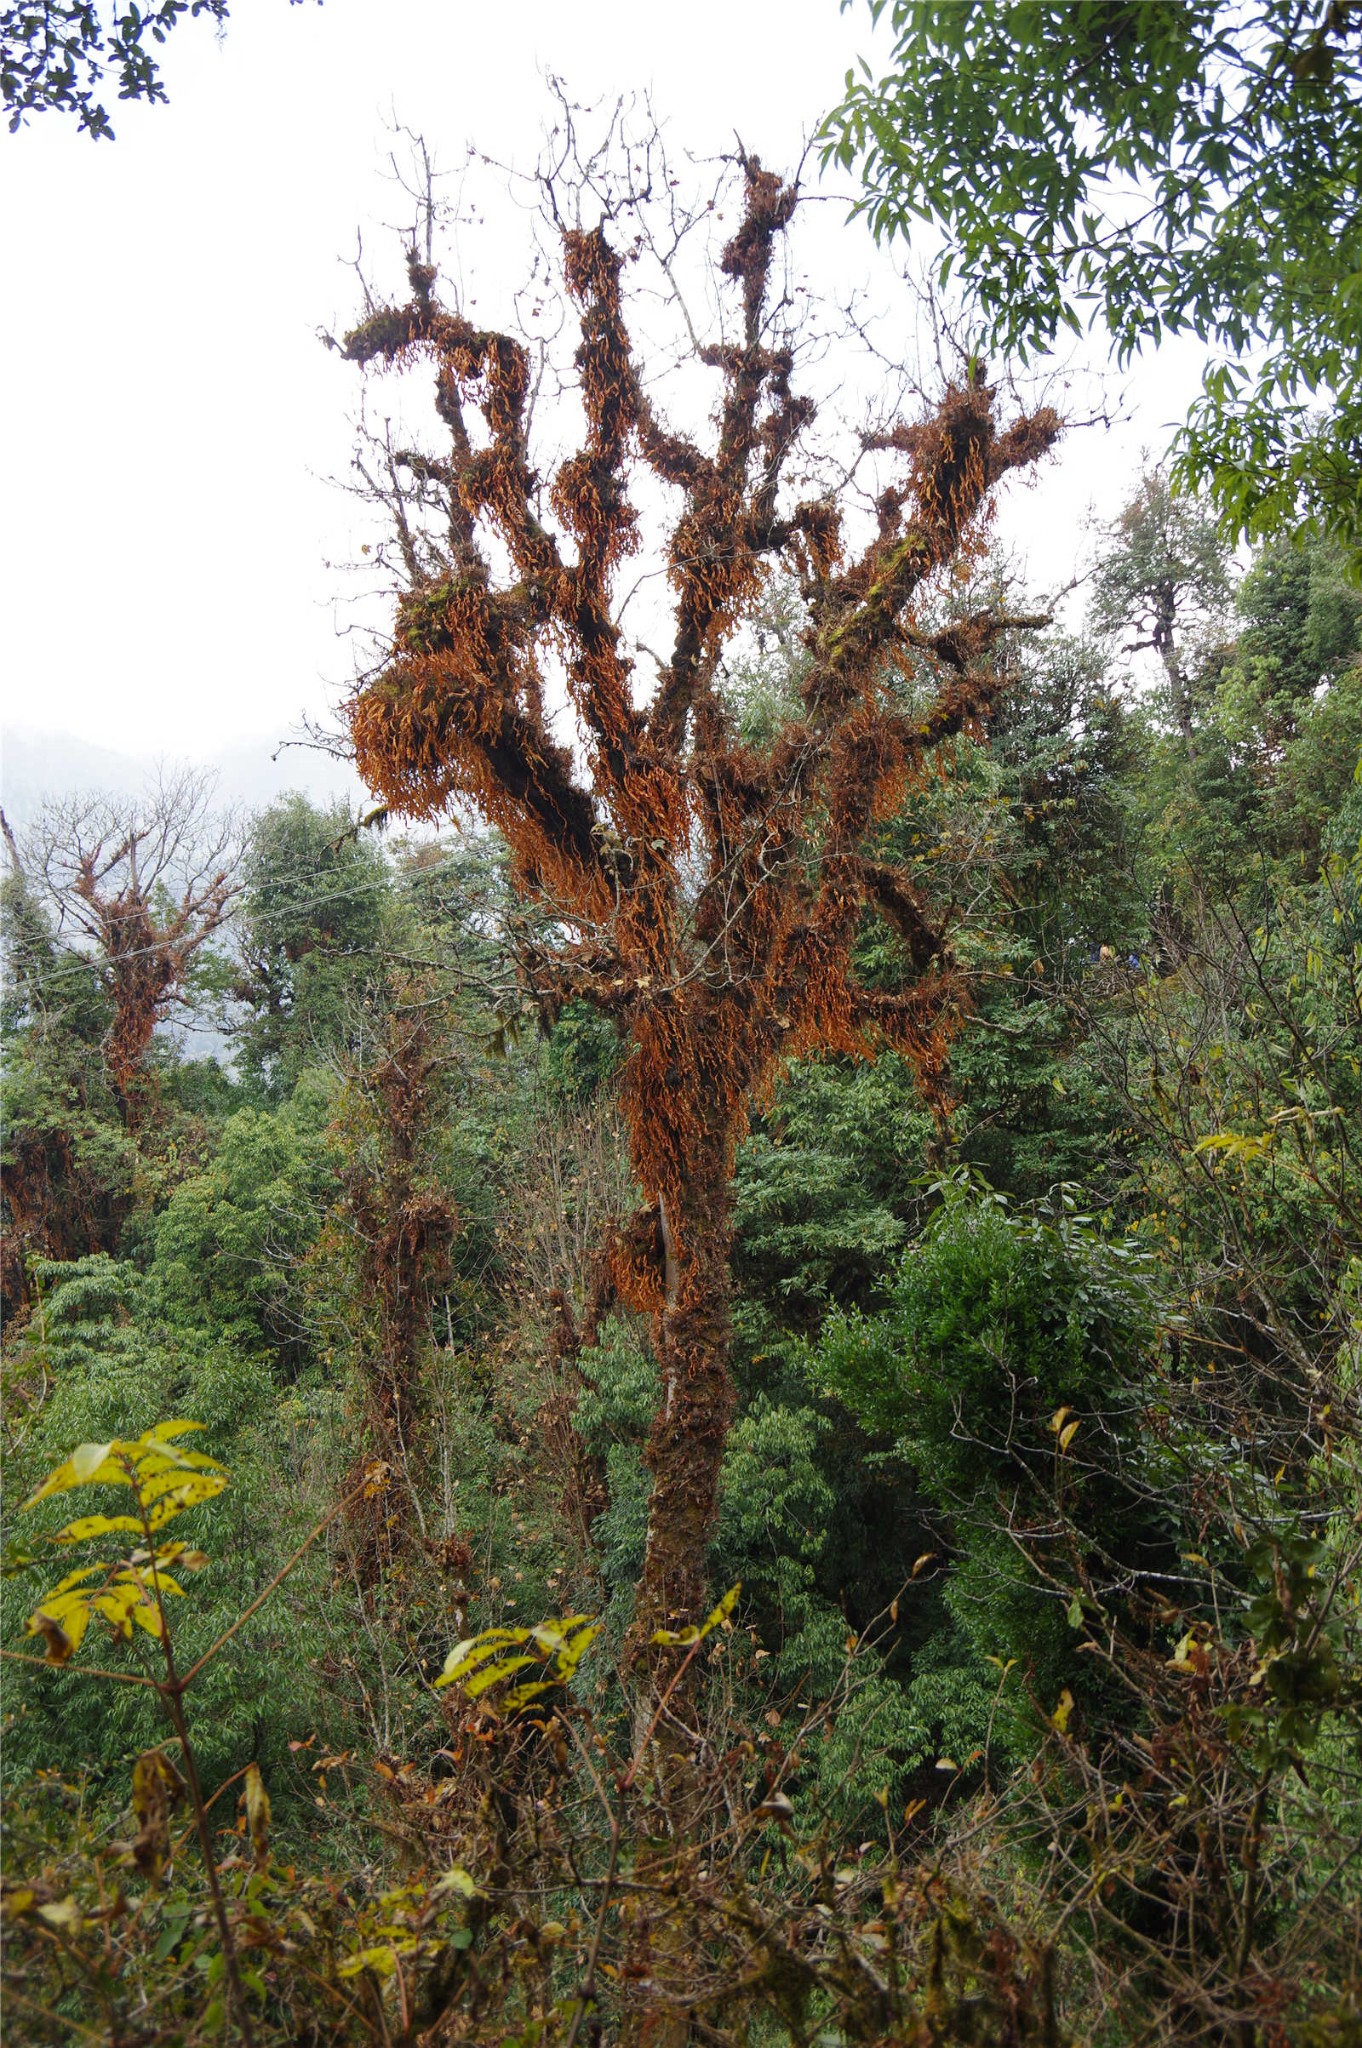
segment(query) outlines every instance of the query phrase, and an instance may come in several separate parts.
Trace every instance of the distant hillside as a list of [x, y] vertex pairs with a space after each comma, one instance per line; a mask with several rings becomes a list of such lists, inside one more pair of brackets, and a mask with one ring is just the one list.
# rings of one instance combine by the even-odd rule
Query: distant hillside
[[[46, 795], [88, 791], [132, 793], [140, 789], [157, 765], [154, 755], [126, 753], [92, 744], [73, 735], [15, 723], [0, 734], [0, 801], [13, 825], [25, 824]], [[287, 790], [299, 790], [321, 802], [340, 798], [354, 806], [365, 794], [350, 767], [287, 735], [276, 734], [234, 744], [195, 764], [216, 772], [221, 803], [259, 809]]]

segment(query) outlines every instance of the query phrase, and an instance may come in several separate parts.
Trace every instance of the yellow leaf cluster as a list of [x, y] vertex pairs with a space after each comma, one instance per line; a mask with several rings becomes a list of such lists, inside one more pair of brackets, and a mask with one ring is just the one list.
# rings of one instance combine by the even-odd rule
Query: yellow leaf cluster
[[730, 1588], [700, 1626], [690, 1626], [677, 1631], [665, 1630], [655, 1631], [650, 1640], [655, 1646], [689, 1646], [704, 1640], [716, 1629], [729, 1620], [741, 1590], [741, 1581]]
[[208, 1455], [184, 1449], [173, 1440], [203, 1425], [176, 1419], [156, 1426], [139, 1438], [82, 1444], [46, 1477], [25, 1504], [26, 1509], [53, 1495], [92, 1485], [119, 1485], [133, 1491], [136, 1513], [80, 1516], [55, 1533], [54, 1540], [67, 1545], [121, 1533], [141, 1536], [145, 1542], [120, 1559], [97, 1562], [66, 1575], [40, 1602], [27, 1623], [27, 1634], [43, 1638], [47, 1662], [65, 1664], [79, 1647], [95, 1614], [107, 1621], [116, 1637], [130, 1641], [136, 1627], [159, 1639], [164, 1634], [164, 1598], [184, 1594], [171, 1569], [197, 1570], [208, 1561], [204, 1553], [180, 1541], [155, 1545], [148, 1540], [182, 1512], [219, 1494], [229, 1482], [222, 1466]]
[[437, 1689], [458, 1682], [470, 1699], [480, 1698], [492, 1687], [524, 1670], [539, 1668], [545, 1676], [520, 1683], [498, 1701], [499, 1712], [515, 1712], [556, 1687], [569, 1683], [587, 1649], [599, 1633], [601, 1625], [588, 1616], [573, 1615], [527, 1627], [489, 1629], [454, 1646], [435, 1684]]

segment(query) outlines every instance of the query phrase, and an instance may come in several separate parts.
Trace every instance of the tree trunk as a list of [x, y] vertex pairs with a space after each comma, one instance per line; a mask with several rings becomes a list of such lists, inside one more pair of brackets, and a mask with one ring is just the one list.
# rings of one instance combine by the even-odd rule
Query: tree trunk
[[[626, 1655], [641, 1679], [635, 1714], [635, 1753], [668, 1814], [669, 1841], [641, 1849], [635, 1875], [653, 1904], [631, 1941], [631, 1966], [637, 1983], [684, 1988], [693, 1965], [695, 1935], [686, 1906], [688, 1859], [695, 1855], [702, 1800], [695, 1774], [695, 1683], [701, 1667], [678, 1648], [653, 1646], [654, 1631], [701, 1624], [712, 1601], [706, 1561], [717, 1518], [720, 1474], [734, 1402], [730, 1363], [730, 1133], [705, 1133], [671, 1203], [659, 1201], [664, 1280], [662, 1304], [653, 1317], [653, 1340], [661, 1377], [661, 1398], [644, 1455], [653, 1478], [644, 1562]], [[621, 2039], [626, 2048], [687, 2048], [696, 2036], [685, 2013], [643, 1996], [626, 2011]]]
[[1196, 750], [1187, 680], [1182, 668], [1176, 637], [1176, 595], [1171, 586], [1159, 591], [1157, 615], [1153, 632], [1153, 644], [1161, 660], [1168, 683], [1173, 714], [1184, 744], [1188, 760], [1195, 761]]
[[652, 1477], [646, 1550], [631, 1638], [635, 1657], [645, 1649], [654, 1630], [700, 1623], [709, 1603], [707, 1556], [717, 1516], [720, 1472], [734, 1401], [730, 1364], [730, 1146], [727, 1133], [709, 1134], [696, 1146], [678, 1195], [659, 1204], [665, 1262], [663, 1302], [653, 1318], [653, 1340], [662, 1383], [661, 1399], [644, 1455]]

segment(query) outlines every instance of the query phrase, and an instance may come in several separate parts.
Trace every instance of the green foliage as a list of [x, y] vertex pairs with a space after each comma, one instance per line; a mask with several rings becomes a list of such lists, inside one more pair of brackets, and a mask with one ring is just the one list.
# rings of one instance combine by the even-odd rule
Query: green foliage
[[391, 906], [393, 880], [382, 850], [371, 836], [361, 836], [342, 805], [324, 812], [297, 794], [282, 798], [254, 820], [244, 870], [245, 890], [240, 939], [243, 968], [238, 994], [247, 1007], [237, 1033], [242, 1069], [276, 1099], [324, 1055], [350, 1043], [360, 1029], [367, 992], [377, 976], [376, 952]]
[[1135, 1371], [1151, 1340], [1157, 1314], [1146, 1259], [1133, 1241], [1106, 1242], [1074, 1211], [1067, 1193], [1047, 1211], [1016, 1211], [1000, 1195], [976, 1192], [964, 1179], [943, 1184], [941, 1207], [900, 1267], [884, 1316], [833, 1316], [819, 1341], [815, 1374], [877, 1434], [888, 1435], [922, 1468], [925, 1482], [944, 1506], [968, 1499], [1006, 1474], [1019, 1476], [1053, 1460], [1051, 1415], [1062, 1403], [1098, 1421], [1105, 1395]]
[[774, 1340], [780, 1330], [806, 1330], [831, 1301], [864, 1302], [871, 1296], [889, 1259], [899, 1249], [921, 1198], [915, 1183], [934, 1129], [908, 1068], [896, 1055], [884, 1054], [874, 1065], [813, 1061], [799, 1063], [738, 1154], [735, 1189], [737, 1232], [735, 1268], [744, 1297], [738, 1311], [740, 1329], [753, 1350]]
[[1126, 656], [1150, 648], [1163, 664], [1163, 686], [1157, 701], [1173, 731], [1180, 733], [1189, 759], [1195, 756], [1196, 683], [1206, 670], [1208, 654], [1223, 633], [1230, 600], [1229, 553], [1206, 508], [1194, 498], [1175, 495], [1162, 471], [1147, 474], [1138, 492], [1108, 532], [1109, 545], [1099, 557], [1094, 578], [1090, 619], [1097, 629], [1118, 642]]
[[[1136, 988], [1103, 1022], [1103, 1058], [1123, 1070], [1128, 1117], [1142, 1136], [1131, 1193], [1143, 1236], [1175, 1278], [1170, 1283], [1193, 1308], [1192, 1326], [1226, 1347], [1222, 1368], [1256, 1378], [1254, 1434], [1266, 1441], [1290, 1440], [1297, 1388], [1331, 1366], [1349, 1323], [1343, 1279], [1360, 1246], [1352, 1134], [1361, 1111], [1362, 1008], [1359, 1004], [1358, 868], [1335, 860], [1316, 884], [1284, 887], [1254, 904], [1201, 901], [1185, 927], [1178, 973]], [[1284, 1434], [1269, 1439], [1270, 1416]]]
[[[950, 1053], [951, 1108], [930, 1115], [901, 1060], [796, 1062], [736, 1159], [731, 1421], [710, 1580], [743, 1596], [642, 1673], [626, 1661], [652, 1481], [644, 1451], [660, 1395], [647, 1322], [616, 1308], [577, 1357], [552, 1294], [584, 1310], [601, 1221], [638, 1203], [618, 1151], [614, 1035], [571, 1007], [536, 1037], [516, 977], [503, 852], [491, 838], [382, 851], [293, 800], [260, 822], [234, 998], [242, 1072], [158, 1041], [144, 1121], [129, 1132], [102, 1078], [103, 998], [21, 891], [7, 888], [5, 1202], [27, 1219], [4, 1354], [8, 1500], [18, 1504], [80, 1443], [158, 1457], [162, 1417], [194, 1414], [232, 1482], [193, 1509], [203, 1565], [166, 1612], [185, 1695], [213, 1846], [194, 1855], [179, 1753], [166, 1730], [145, 1540], [119, 1521], [130, 1487], [72, 1526], [63, 1494], [8, 1519], [0, 1618], [7, 1653], [71, 1652], [7, 1668], [5, 1909], [23, 2027], [38, 2041], [139, 2027], [202, 2048], [231, 2024], [214, 1866], [257, 2041], [396, 2042], [450, 2029], [491, 2048], [607, 2037], [656, 1994], [720, 2041], [926, 2039], [1172, 2038], [1184, 2023], [1248, 2044], [1341, 2038], [1350, 1968], [1335, 1931], [1355, 1912], [1358, 1500], [1362, 894], [1358, 606], [1335, 551], [1265, 553], [1226, 608], [1219, 546], [1193, 506], [1145, 485], [1107, 551], [1101, 637], [1019, 641], [989, 740], [967, 736], [880, 828], [946, 929], [969, 994]], [[791, 644], [776, 591], [727, 687], [736, 717], [763, 734], [787, 718]], [[1186, 716], [1120, 683], [1120, 647], [1150, 635], [1167, 570]], [[899, 942], [867, 929], [858, 962], [870, 986], [901, 987]]]
[[50, 0], [43, 7], [8, 6], [0, 26], [3, 35], [0, 85], [13, 133], [35, 112], [54, 111], [76, 115], [78, 128], [95, 139], [113, 137], [112, 123], [98, 96], [106, 70], [117, 75], [119, 99], [155, 102], [166, 99], [156, 51], [182, 16], [205, 14], [220, 24], [227, 18], [227, 0], [156, 0], [147, 8], [132, 7], [106, 24], [100, 9], [88, 0]]
[[107, 1081], [100, 1049], [112, 1015], [90, 961], [54, 942], [46, 917], [22, 881], [11, 875], [0, 887], [0, 928], [7, 968], [0, 1018], [7, 1047], [0, 1083], [0, 1152], [4, 1201], [4, 1298], [9, 1313], [27, 1301], [26, 1260], [115, 1250], [138, 1180], [138, 1159]]
[[1148, 758], [1150, 732], [1141, 715], [1124, 708], [1099, 647], [1056, 634], [1021, 652], [1019, 676], [1004, 702], [991, 749], [963, 760], [956, 798], [969, 808], [962, 827], [992, 878], [984, 910], [959, 931], [957, 943], [977, 974], [977, 994], [952, 1060], [961, 1102], [954, 1121], [960, 1158], [1002, 1191], [1023, 1199], [1041, 1199], [1059, 1179], [1082, 1184], [1094, 1200], [1107, 1197], [1116, 1106], [1073, 1026], [1072, 995], [1104, 961], [1137, 959], [1148, 943], [1147, 869], [1139, 775]]
[[966, 280], [987, 341], [1023, 358], [1092, 318], [1106, 326], [1122, 360], [1167, 334], [1189, 329], [1216, 350], [1178, 452], [1181, 482], [1209, 489], [1231, 534], [1332, 533], [1355, 554], [1362, 540], [1361, 418], [1354, 367], [1362, 340], [1362, 242], [1355, 196], [1362, 178], [1362, 61], [1346, 8], [1302, 9], [1286, 0], [1231, 6], [1224, 0], [1145, 0], [1135, 6], [1053, 4], [1053, 0], [870, 0], [873, 17], [888, 16], [894, 47], [885, 76], [849, 74], [846, 99], [827, 125], [826, 155], [864, 175], [863, 207], [878, 238], [908, 235], [919, 218], [939, 223], [946, 237], [939, 270]]
[[912, 1770], [936, 1755], [936, 1732], [874, 1641], [863, 1644], [822, 1581], [830, 1527], [851, 1504], [832, 1490], [821, 1453], [835, 1423], [816, 1409], [759, 1395], [734, 1427], [724, 1461], [720, 1527], [716, 1547], [716, 1572], [726, 1576], [741, 1560], [748, 1605], [771, 1656], [763, 1674], [773, 1696], [783, 1702], [792, 1736], [815, 1703], [835, 1699], [839, 1709], [813, 1752], [808, 1783], [851, 1827], [886, 1786], [899, 1793]]
[[1161, 470], [1145, 476], [1139, 490], [1109, 533], [1112, 544], [1099, 560], [1093, 584], [1091, 616], [1099, 629], [1113, 636], [1132, 636], [1131, 647], [1158, 646], [1158, 630], [1176, 621], [1184, 640], [1218, 626], [1228, 610], [1231, 590], [1227, 548], [1204, 507], [1196, 499], [1175, 494]]
[[554, 1024], [541, 1053], [542, 1070], [550, 1093], [569, 1105], [587, 1101], [612, 1079], [623, 1061], [623, 1046], [618, 1034], [608, 1021], [584, 1003], [568, 1004]]
[[604, 1323], [598, 1344], [582, 1352], [580, 1363], [585, 1382], [576, 1406], [576, 1424], [588, 1448], [604, 1459], [609, 1499], [595, 1530], [601, 1572], [613, 1595], [610, 1613], [612, 1633], [622, 1633], [632, 1607], [632, 1595], [641, 1568], [646, 1535], [648, 1484], [641, 1449], [657, 1405], [658, 1369], [639, 1331], [621, 1318], [612, 1317]]
[[209, 1168], [182, 1180], [155, 1222], [156, 1282], [166, 1314], [182, 1326], [214, 1331], [232, 1342], [269, 1352], [285, 1371], [296, 1371], [309, 1349], [301, 1265], [319, 1232], [334, 1170], [327, 1141], [332, 1089], [321, 1075], [301, 1084], [277, 1112], [240, 1108], [225, 1122]]
[[1264, 553], [1245, 577], [1236, 601], [1243, 627], [1216, 683], [1213, 719], [1234, 760], [1250, 778], [1274, 855], [1299, 858], [1307, 873], [1314, 873], [1326, 828], [1347, 797], [1362, 743], [1362, 596], [1344, 579], [1345, 559], [1336, 549], [1276, 547]]
[[1338, 550], [1320, 546], [1300, 550], [1279, 544], [1263, 552], [1246, 575], [1237, 594], [1237, 608], [1243, 624], [1237, 650], [1239, 663], [1259, 677], [1269, 693], [1299, 704], [1338, 681], [1362, 651], [1362, 595], [1345, 579], [1345, 560]]
[[[72, 1442], [136, 1441], [168, 1414], [190, 1409], [207, 1427], [213, 1448], [237, 1475], [231, 1493], [208, 1499], [198, 1510], [199, 1541], [208, 1558], [199, 1573], [193, 1600], [177, 1618], [176, 1641], [190, 1663], [226, 1630], [282, 1563], [318, 1509], [315, 1462], [330, 1433], [330, 1403], [316, 1391], [281, 1412], [268, 1372], [218, 1338], [169, 1325], [158, 1313], [154, 1280], [105, 1257], [39, 1268], [40, 1306], [10, 1355], [8, 1477], [11, 1493], [35, 1488]], [[267, 1610], [243, 1627], [196, 1684], [203, 1769], [212, 1778], [229, 1775], [249, 1757], [285, 1759], [289, 1737], [306, 1735], [327, 1717], [300, 1617], [325, 1612], [317, 1577], [303, 1573], [274, 1613]], [[11, 1786], [36, 1769], [91, 1773], [97, 1787], [131, 1750], [147, 1750], [161, 1735], [154, 1699], [143, 1688], [87, 1684], [71, 1671], [55, 1671], [7, 1699], [4, 1775]], [[9, 1534], [11, 1546], [0, 1608], [4, 1637], [11, 1642], [44, 1594], [45, 1546], [53, 1525], [45, 1500]], [[267, 1694], [257, 1682], [262, 1668], [275, 1676]]]
[[1148, 1258], [1132, 1240], [1102, 1238], [1065, 1191], [1043, 1208], [1022, 1211], [963, 1177], [942, 1185], [940, 1209], [900, 1266], [884, 1312], [831, 1316], [808, 1360], [814, 1384], [837, 1395], [871, 1434], [890, 1441], [944, 1519], [940, 1539], [954, 1557], [944, 1603], [969, 1645], [976, 1674], [985, 1658], [1018, 1662], [1032, 1678], [1049, 1686], [1066, 1668], [1068, 1641], [1061, 1604], [1046, 1581], [1056, 1516], [1073, 1532], [1068, 1541], [1093, 1554], [1092, 1568], [1114, 1591], [1141, 1554], [1151, 1565], [1167, 1544], [1156, 1504], [1145, 1504], [1126, 1469], [1142, 1385], [1150, 1372], [1159, 1305]]

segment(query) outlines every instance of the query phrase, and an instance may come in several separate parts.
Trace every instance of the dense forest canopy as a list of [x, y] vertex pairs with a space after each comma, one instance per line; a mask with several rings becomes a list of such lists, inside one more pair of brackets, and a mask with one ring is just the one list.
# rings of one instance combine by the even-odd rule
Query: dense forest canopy
[[[1362, 1337], [1362, 604], [1351, 541], [1294, 516], [1236, 554], [1217, 505], [1156, 464], [1128, 477], [1121, 516], [1074, 534], [1075, 592], [1057, 616], [992, 539], [992, 506], [1045, 462], [1065, 423], [964, 349], [926, 394], [888, 374], [875, 417], [854, 429], [805, 395], [826, 336], [786, 287], [806, 193], [741, 146], [695, 202], [652, 131], [589, 146], [569, 103], [535, 196], [555, 326], [475, 321], [424, 209], [396, 303], [367, 292], [340, 349], [377, 403], [425, 428], [373, 427], [355, 471], [386, 521], [393, 629], [343, 709], [373, 803], [360, 818], [294, 793], [247, 818], [222, 812], [201, 777], [163, 774], [141, 799], [56, 798], [3, 834], [4, 1913], [6, 2022], [23, 2042], [401, 2044], [1220, 2044], [1346, 2048], [1362, 2027], [1362, 1514], [1356, 1422]], [[938, 64], [945, 39], [1071, 24], [1139, 64], [1186, 49], [1220, 9], [898, 8], [899, 62]], [[1291, 46], [1347, 59], [1354, 17], [1338, 6]], [[651, 576], [647, 629], [622, 621], [637, 574]]]

